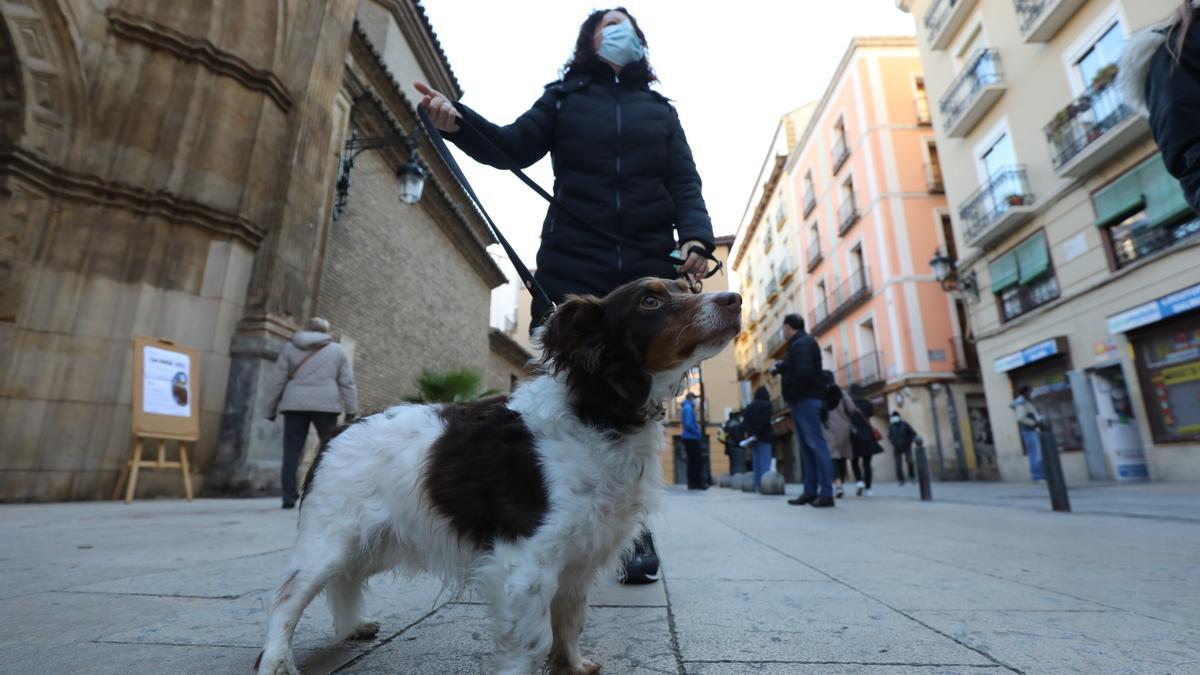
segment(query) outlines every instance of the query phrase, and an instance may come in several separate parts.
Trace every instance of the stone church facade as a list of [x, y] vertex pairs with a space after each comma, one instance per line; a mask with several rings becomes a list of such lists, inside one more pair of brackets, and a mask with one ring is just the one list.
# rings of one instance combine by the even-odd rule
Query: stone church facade
[[[0, 449], [0, 501], [106, 499], [131, 446], [132, 336], [160, 337], [200, 350], [201, 437], [191, 453], [202, 494], [252, 494], [272, 491], [278, 480], [282, 424], [262, 417], [261, 384], [280, 348], [306, 316], [324, 315], [353, 356], [363, 408], [381, 407], [409, 393], [420, 368], [489, 367], [488, 293], [505, 279], [484, 248], [493, 241], [478, 215], [424, 137], [417, 152], [429, 175], [422, 199], [413, 206], [400, 203], [395, 168], [409, 159], [404, 145], [363, 153], [356, 161], [348, 204], [335, 223], [331, 215], [340, 160], [347, 137], [405, 134], [418, 125], [409, 83], [416, 78], [457, 96], [461, 90], [421, 8], [415, 0], [202, 2], [167, 3], [150, 0], [0, 0]], [[177, 493], [178, 476], [148, 473], [138, 494]]]

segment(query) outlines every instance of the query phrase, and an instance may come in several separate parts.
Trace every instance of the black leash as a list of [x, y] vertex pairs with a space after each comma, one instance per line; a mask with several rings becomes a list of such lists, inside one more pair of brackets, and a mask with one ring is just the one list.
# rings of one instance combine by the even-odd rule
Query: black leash
[[479, 210], [493, 235], [500, 244], [514, 266], [523, 284], [531, 294], [536, 294], [552, 308], [557, 306], [519, 257], [487, 212], [482, 203], [446, 146], [440, 132], [433, 124], [423, 106], [419, 105], [417, 107], [419, 117], [434, 147], [438, 152], [442, 160], [449, 168]]
[[[434, 125], [423, 106], [418, 105], [418, 114], [425, 129], [442, 159], [450, 168], [452, 172], [479, 209], [490, 229], [509, 257], [527, 289], [532, 293], [537, 292], [552, 309], [556, 305], [532, 275], [506, 240], [488, 214], [446, 146], [439, 129]], [[469, 123], [463, 115], [457, 121], [464, 127], [471, 127], [477, 137], [481, 139], [491, 152], [505, 161], [514, 175], [549, 203], [583, 226], [613, 243], [634, 250], [639, 250], [641, 246], [612, 232], [598, 227], [577, 215], [517, 167], [515, 162], [484, 133]], [[716, 264], [701, 278], [706, 279], [718, 273], [723, 267], [722, 262], [712, 253], [701, 247], [693, 247], [688, 253], [694, 252]], [[682, 264], [681, 260], [669, 254], [671, 264]], [[699, 287], [687, 279], [694, 292], [699, 292]]]

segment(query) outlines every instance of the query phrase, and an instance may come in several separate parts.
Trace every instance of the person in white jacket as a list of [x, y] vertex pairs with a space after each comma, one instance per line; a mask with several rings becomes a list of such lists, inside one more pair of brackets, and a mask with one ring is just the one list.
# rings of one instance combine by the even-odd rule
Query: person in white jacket
[[267, 419], [274, 420], [278, 412], [284, 415], [284, 446], [281, 481], [283, 509], [293, 508], [298, 499], [297, 470], [310, 425], [314, 425], [321, 440], [327, 439], [336, 427], [339, 413], [345, 412], [348, 420], [357, 414], [357, 396], [351, 364], [345, 350], [331, 338], [329, 321], [315, 317], [308, 320], [302, 330], [296, 331], [281, 351], [267, 379], [264, 399]]

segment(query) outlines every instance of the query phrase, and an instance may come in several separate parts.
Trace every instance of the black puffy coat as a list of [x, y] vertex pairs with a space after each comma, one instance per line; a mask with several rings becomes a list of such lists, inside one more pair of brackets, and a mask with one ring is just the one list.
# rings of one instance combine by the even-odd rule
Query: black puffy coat
[[[669, 256], [680, 241], [699, 240], [712, 250], [714, 243], [711, 223], [701, 192], [701, 182], [676, 111], [665, 97], [649, 88], [647, 82], [634, 71], [622, 80], [608, 66], [597, 60], [574, 69], [560, 81], [549, 84], [532, 108], [507, 127], [496, 126], [462, 103], [456, 104], [465, 119], [459, 130], [444, 136], [477, 161], [502, 169], [528, 167], [550, 152], [555, 175], [554, 194], [570, 213], [625, 240], [626, 244], [616, 243], [576, 221], [561, 209], [550, 207], [544, 220], [536, 268], [537, 279], [556, 303], [570, 293], [605, 294], [622, 283], [645, 276], [676, 277]], [[546, 310], [535, 297], [533, 318], [540, 322]], [[503, 151], [512, 162], [492, 151], [487, 140]]]
[[761, 385], [751, 402], [743, 411], [742, 415], [747, 435], [756, 437], [759, 442], [768, 442], [774, 440], [774, 432], [772, 423], [773, 407], [768, 390]]
[[1123, 85], [1124, 93], [1130, 100], [1143, 103], [1148, 113], [1152, 134], [1161, 151], [1166, 168], [1178, 180], [1189, 205], [1200, 215], [1200, 9], [1195, 9], [1197, 16], [1185, 39], [1177, 63], [1171, 52], [1179, 37], [1180, 26], [1176, 24], [1167, 29], [1147, 29], [1134, 36], [1121, 62], [1121, 76], [1130, 81]]
[[821, 363], [820, 349], [815, 339], [807, 332], [798, 332], [791, 337], [780, 372], [782, 379], [781, 387], [784, 399], [790, 404], [803, 399], [824, 399], [826, 390]]

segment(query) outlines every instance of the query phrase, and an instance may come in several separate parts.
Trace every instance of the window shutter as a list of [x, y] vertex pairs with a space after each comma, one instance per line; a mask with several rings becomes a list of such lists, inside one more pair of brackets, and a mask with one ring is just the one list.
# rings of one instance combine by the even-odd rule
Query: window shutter
[[1017, 257], [1014, 250], [1002, 256], [991, 263], [989, 267], [992, 282], [991, 287], [993, 293], [998, 294], [1018, 283], [1019, 277]]
[[1094, 194], [1093, 199], [1098, 218], [1096, 227], [1105, 227], [1116, 223], [1142, 207], [1146, 203], [1143, 196], [1139, 170], [1133, 170], [1128, 172], [1109, 186]]
[[1014, 252], [1016, 256], [1019, 273], [1019, 284], [1025, 285], [1039, 278], [1047, 272], [1050, 262], [1049, 251], [1044, 232], [1039, 232], [1016, 248]]
[[1148, 225], [1152, 227], [1163, 225], [1190, 211], [1190, 207], [1177, 180], [1168, 173], [1160, 154], [1151, 160], [1142, 165], [1138, 173], [1147, 204], [1147, 213]]

